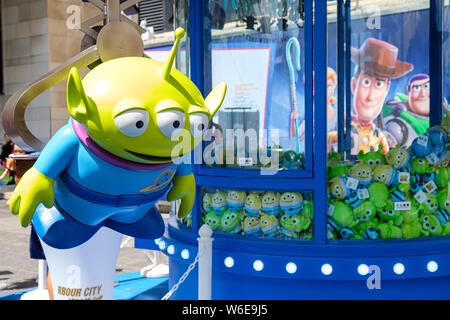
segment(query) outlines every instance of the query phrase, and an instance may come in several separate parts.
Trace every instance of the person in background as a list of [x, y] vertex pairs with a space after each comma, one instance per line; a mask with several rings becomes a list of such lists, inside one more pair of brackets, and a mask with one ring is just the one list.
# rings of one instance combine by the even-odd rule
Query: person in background
[[[0, 181], [2, 181], [8, 177], [10, 176], [14, 177], [14, 169], [12, 168], [13, 164], [11, 160], [7, 158], [9, 157], [9, 155], [13, 153], [14, 144], [7, 134], [5, 134], [4, 137], [4, 143], [2, 146], [2, 151], [0, 156], [1, 164], [5, 169], [1, 175], [0, 176]], [[14, 184], [14, 179], [13, 179], [7, 184]]]

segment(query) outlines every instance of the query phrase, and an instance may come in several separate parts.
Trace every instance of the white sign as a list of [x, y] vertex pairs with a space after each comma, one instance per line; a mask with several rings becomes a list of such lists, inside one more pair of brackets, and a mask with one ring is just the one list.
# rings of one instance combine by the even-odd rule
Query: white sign
[[405, 201], [403, 202], [395, 202], [394, 205], [394, 210], [399, 211], [407, 211], [411, 209], [411, 202], [409, 201]]

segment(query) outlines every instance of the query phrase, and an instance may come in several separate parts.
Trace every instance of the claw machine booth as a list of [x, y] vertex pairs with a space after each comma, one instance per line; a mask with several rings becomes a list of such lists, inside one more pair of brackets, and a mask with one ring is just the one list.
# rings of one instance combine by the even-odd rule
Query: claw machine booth
[[[423, 0], [406, 5], [404, 1], [312, 1], [266, 1], [210, 0], [206, 1], [176, 1], [175, 6], [175, 22], [188, 24], [185, 61], [190, 78], [207, 93], [220, 81], [227, 82], [228, 90], [222, 107], [212, 120], [203, 144], [192, 153], [197, 185], [195, 205], [190, 216], [179, 220], [174, 216], [169, 220], [165, 235], [155, 242], [170, 259], [169, 287], [173, 287], [196, 259], [198, 230], [205, 223], [213, 229], [212, 299], [370, 299], [449, 298], [450, 274], [450, 238], [448, 175], [448, 107], [445, 97], [450, 95], [448, 59], [443, 53], [448, 42], [449, 14], [448, 0]], [[172, 295], [172, 299], [197, 299], [197, 273], [192, 272]], [[150, 247], [155, 244], [136, 239], [136, 247]]]

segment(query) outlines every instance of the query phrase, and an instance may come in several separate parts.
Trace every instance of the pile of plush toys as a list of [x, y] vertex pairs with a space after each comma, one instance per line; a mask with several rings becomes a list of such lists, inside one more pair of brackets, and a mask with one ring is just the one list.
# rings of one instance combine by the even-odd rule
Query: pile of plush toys
[[442, 127], [437, 126], [428, 129], [427, 133], [416, 138], [408, 149], [397, 146], [384, 155], [379, 151], [360, 153], [356, 162], [343, 162], [341, 154], [330, 152], [328, 162], [328, 190], [329, 194], [327, 223], [328, 239], [384, 239], [409, 238], [450, 235], [450, 216], [449, 172], [448, 166], [450, 161], [449, 148], [450, 131], [447, 125], [448, 121], [444, 120]]
[[260, 192], [230, 191], [216, 190], [213, 192], [204, 192], [202, 201], [203, 217], [204, 222], [210, 226], [212, 230], [235, 234], [277, 238], [302, 239], [312, 239], [313, 205], [311, 200], [306, 200], [301, 193], [293, 192], [286, 192], [282, 193], [272, 192]]

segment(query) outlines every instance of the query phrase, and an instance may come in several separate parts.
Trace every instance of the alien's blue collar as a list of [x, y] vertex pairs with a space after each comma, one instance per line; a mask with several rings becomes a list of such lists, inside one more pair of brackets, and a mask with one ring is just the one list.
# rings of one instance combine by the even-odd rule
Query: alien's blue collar
[[119, 157], [104, 149], [95, 142], [88, 134], [82, 124], [71, 118], [72, 126], [75, 133], [85, 147], [97, 156], [103, 160], [116, 166], [124, 169], [138, 171], [150, 171], [159, 170], [170, 166], [173, 162], [164, 163], [160, 163], [150, 164], [140, 163], [125, 159]]

